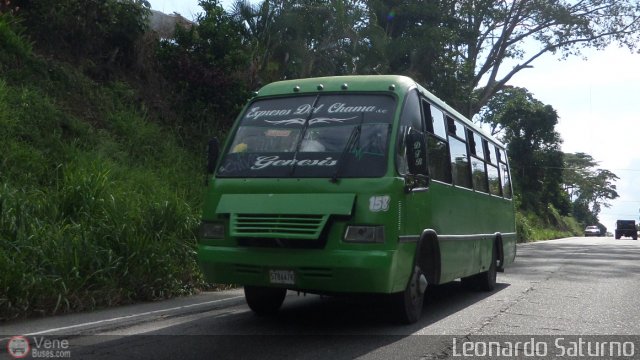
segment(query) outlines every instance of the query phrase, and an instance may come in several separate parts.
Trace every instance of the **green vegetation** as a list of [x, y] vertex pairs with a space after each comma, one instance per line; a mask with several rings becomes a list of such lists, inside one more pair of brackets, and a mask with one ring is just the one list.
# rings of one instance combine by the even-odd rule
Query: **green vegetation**
[[574, 236], [582, 236], [585, 227], [579, 223], [573, 216], [563, 216], [554, 208], [550, 206], [547, 213], [549, 217], [541, 215], [537, 213], [519, 210], [516, 214], [516, 224], [519, 242], [524, 242], [555, 239]]
[[[422, 2], [362, 1], [263, 1], [255, 5], [239, 0], [231, 12], [224, 11], [217, 0], [201, 0], [204, 12], [192, 27], [178, 28], [174, 39], [160, 39], [148, 28], [149, 4], [145, 1], [16, 0], [0, 2], [0, 319], [73, 311], [187, 294], [205, 286], [195, 263], [195, 234], [199, 222], [205, 144], [212, 135], [223, 137], [249, 93], [265, 83], [286, 78], [349, 74], [392, 73], [410, 75], [467, 116], [489, 108], [487, 122], [500, 125], [514, 165], [513, 179], [519, 206], [518, 227], [523, 241], [581, 233], [581, 227], [596, 220], [601, 207], [615, 197], [615, 174], [594, 167], [597, 163], [585, 154], [560, 154], [553, 109], [520, 92], [501, 94], [510, 78], [542, 54], [559, 52], [567, 57], [585, 47], [602, 48], [612, 42], [636, 48], [639, 24], [630, 0], [604, 4], [591, 0], [572, 6], [559, 2], [434, 2], [427, 6]], [[528, 59], [521, 47], [526, 38], [541, 47]], [[520, 64], [498, 79], [503, 61], [516, 58]]]
[[[232, 14], [248, 30], [242, 35], [252, 57], [249, 76], [255, 83], [275, 80], [330, 75], [355, 74], [400, 74], [409, 75], [469, 118], [476, 113], [519, 72], [532, 66], [540, 56], [555, 54], [565, 57], [579, 55], [586, 48], [602, 49], [611, 43], [637, 50], [640, 43], [640, 21], [637, 16], [637, 3], [631, 0], [617, 1], [586, 0], [575, 3], [571, 1], [487, 1], [463, 0], [417, 1], [366, 0], [362, 1], [336, 0], [327, 1], [311, 0], [282, 1], [262, 0], [251, 6], [247, 0], [236, 0]], [[200, 3], [215, 3], [211, 0]]]
[[[562, 140], [555, 128], [558, 122], [558, 116], [554, 108], [535, 99], [526, 89], [507, 86], [494, 96], [482, 110], [479, 116], [480, 121], [490, 126], [492, 134], [500, 138], [507, 144], [514, 185], [514, 190], [517, 195], [517, 208], [520, 212], [518, 219], [519, 236], [522, 241], [548, 239], [570, 236], [582, 236], [584, 226], [598, 224], [598, 215], [602, 207], [609, 206], [608, 201], [618, 197], [614, 182], [618, 177], [608, 170], [596, 169], [597, 163], [591, 156], [582, 153], [574, 154], [566, 154], [560, 151]], [[606, 231], [606, 227], [600, 224], [601, 228]]]
[[77, 72], [69, 65], [35, 56], [28, 41], [11, 30], [6, 17], [0, 17], [0, 57], [0, 161], [0, 319], [33, 314], [48, 314], [79, 310], [191, 293], [203, 284], [195, 262], [195, 234], [198, 224], [202, 179], [202, 158], [182, 148], [171, 131], [151, 122], [143, 107], [135, 102], [134, 91], [124, 83], [114, 82], [100, 84]]

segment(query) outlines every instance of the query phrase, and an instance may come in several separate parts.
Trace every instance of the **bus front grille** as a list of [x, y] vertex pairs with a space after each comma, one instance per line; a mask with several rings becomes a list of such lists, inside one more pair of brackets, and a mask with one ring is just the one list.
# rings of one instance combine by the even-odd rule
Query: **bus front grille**
[[325, 215], [276, 214], [231, 214], [230, 219], [230, 231], [232, 236], [245, 238], [249, 237], [270, 238], [307, 239], [318, 239], [326, 224], [329, 216]]

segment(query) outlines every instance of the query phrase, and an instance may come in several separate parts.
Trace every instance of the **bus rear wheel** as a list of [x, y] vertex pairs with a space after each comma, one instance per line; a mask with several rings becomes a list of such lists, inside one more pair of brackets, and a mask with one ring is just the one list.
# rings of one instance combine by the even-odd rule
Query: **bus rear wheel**
[[275, 314], [280, 308], [286, 295], [286, 289], [282, 288], [274, 288], [255, 286], [244, 286], [244, 292], [246, 301], [251, 310], [258, 315], [266, 315]]
[[471, 276], [462, 278], [462, 284], [467, 288], [472, 290], [485, 291], [492, 291], [496, 288], [497, 268], [497, 249], [495, 243], [492, 252], [492, 257], [490, 265], [488, 270]]
[[420, 319], [424, 302], [424, 297], [427, 286], [427, 281], [425, 276], [419, 267], [415, 266], [411, 278], [404, 291], [392, 295], [392, 304], [395, 315], [395, 319], [401, 323], [406, 324], [411, 324], [416, 322]]

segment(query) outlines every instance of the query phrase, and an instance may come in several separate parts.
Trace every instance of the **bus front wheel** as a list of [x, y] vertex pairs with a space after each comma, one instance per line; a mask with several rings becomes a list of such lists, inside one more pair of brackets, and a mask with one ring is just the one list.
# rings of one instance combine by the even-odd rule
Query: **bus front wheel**
[[280, 308], [286, 295], [286, 289], [282, 288], [274, 288], [255, 286], [244, 286], [244, 292], [246, 301], [251, 310], [258, 315], [266, 315], [275, 314]]
[[424, 296], [427, 285], [427, 281], [425, 276], [419, 267], [415, 266], [411, 278], [404, 291], [399, 293], [393, 294], [393, 306], [396, 314], [395, 318], [400, 322], [406, 324], [411, 324], [417, 322], [421, 316], [424, 300]]

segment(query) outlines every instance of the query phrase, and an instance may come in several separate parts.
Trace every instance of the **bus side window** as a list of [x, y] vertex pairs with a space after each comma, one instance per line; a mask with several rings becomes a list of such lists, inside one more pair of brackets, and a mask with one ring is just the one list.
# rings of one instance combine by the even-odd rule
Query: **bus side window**
[[431, 179], [447, 183], [452, 183], [450, 156], [446, 138], [445, 118], [444, 113], [423, 99], [422, 104], [427, 133], [427, 147], [429, 171]]
[[424, 116], [425, 130], [430, 133], [434, 133], [434, 117], [432, 113], [432, 109], [431, 105], [426, 101], [422, 99], [422, 107]]
[[454, 135], [458, 138], [463, 141], [466, 141], [465, 131], [465, 127], [459, 122], [448, 116], [447, 117], [446, 115], [448, 132], [452, 135]]
[[492, 143], [491, 146], [488, 141], [485, 139], [483, 139], [483, 144], [486, 162], [489, 164], [497, 165], [497, 160], [495, 152], [495, 147]]
[[498, 167], [487, 163], [487, 171], [489, 190], [490, 194], [498, 196], [502, 196], [502, 189], [501, 182], [499, 174]]
[[512, 188], [509, 170], [507, 163], [507, 159], [504, 150], [496, 147], [497, 152], [498, 156], [500, 171], [500, 179], [502, 187], [502, 191], [505, 198], [510, 199], [512, 198]]
[[474, 150], [472, 151], [473, 155], [477, 156], [480, 159], [485, 160], [484, 147], [482, 143], [484, 139], [477, 133], [473, 132], [474, 131], [469, 130], [470, 134], [470, 138], [474, 139], [473, 140], [472, 145], [473, 143]]
[[502, 169], [501, 173], [502, 179], [502, 185], [503, 193], [505, 198], [510, 199], [512, 198], [511, 186], [511, 182], [509, 174], [509, 171], [506, 164], [501, 164]]
[[490, 194], [498, 196], [502, 196], [502, 189], [500, 177], [499, 175], [498, 164], [495, 145], [491, 144], [486, 139], [482, 139], [486, 163], [487, 171], [488, 186]]
[[475, 190], [487, 193], [489, 192], [489, 188], [488, 184], [484, 158], [485, 158], [483, 143], [482, 144], [483, 139], [479, 134], [471, 130], [468, 130], [469, 147], [471, 154], [470, 158], [472, 170], [472, 175], [473, 187]]
[[410, 127], [418, 131], [422, 132], [423, 130], [421, 109], [420, 108], [420, 100], [416, 89], [408, 93], [401, 115], [399, 128], [396, 155], [396, 165], [399, 174], [406, 174], [408, 170], [406, 154], [405, 153], [405, 137]]
[[422, 103], [423, 107], [424, 118], [425, 116], [426, 131], [439, 137], [442, 139], [446, 139], [447, 137], [446, 133], [445, 114], [440, 110], [436, 107], [432, 105], [423, 99]]
[[452, 182], [452, 176], [450, 158], [449, 149], [446, 141], [432, 135], [433, 134], [427, 134], [427, 149], [429, 165], [429, 172], [431, 179], [440, 181], [451, 184]]
[[472, 188], [471, 177], [471, 169], [467, 150], [464, 126], [460, 123], [448, 117], [447, 116], [448, 128], [450, 134], [449, 139], [450, 155], [450, 159], [452, 171], [452, 177], [454, 185], [456, 185], [468, 188]]

